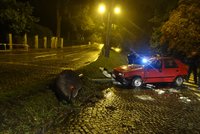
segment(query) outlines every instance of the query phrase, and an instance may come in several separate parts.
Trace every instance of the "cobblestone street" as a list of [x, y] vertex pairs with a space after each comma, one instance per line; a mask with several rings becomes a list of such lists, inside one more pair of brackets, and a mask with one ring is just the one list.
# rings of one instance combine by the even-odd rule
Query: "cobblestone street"
[[157, 93], [153, 90], [145, 89], [138, 90], [126, 89], [121, 89], [117, 88], [110, 88], [104, 91], [105, 98], [95, 103], [91, 103], [88, 107], [82, 109], [78, 115], [72, 115], [69, 122], [64, 125], [62, 123], [62, 127], [58, 127], [54, 130], [55, 134], [56, 132], [76, 134], [81, 133], [104, 133], [108, 134], [115, 133], [117, 134], [122, 133], [142, 133], [140, 134], [149, 133], [189, 133], [193, 133], [197, 134], [200, 133], [200, 115], [199, 117], [200, 109], [200, 99], [197, 95], [198, 93], [194, 94], [186, 89], [183, 89], [183, 91], [174, 92], [170, 92], [171, 89], [162, 94]]

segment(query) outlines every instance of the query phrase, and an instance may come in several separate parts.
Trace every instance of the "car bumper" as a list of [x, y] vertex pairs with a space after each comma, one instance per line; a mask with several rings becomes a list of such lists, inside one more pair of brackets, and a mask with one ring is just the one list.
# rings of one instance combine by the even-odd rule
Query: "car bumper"
[[114, 74], [112, 74], [112, 76], [115, 80], [119, 82], [123, 85], [124, 85], [128, 86], [130, 83], [130, 81], [125, 78], [124, 78], [121, 76]]

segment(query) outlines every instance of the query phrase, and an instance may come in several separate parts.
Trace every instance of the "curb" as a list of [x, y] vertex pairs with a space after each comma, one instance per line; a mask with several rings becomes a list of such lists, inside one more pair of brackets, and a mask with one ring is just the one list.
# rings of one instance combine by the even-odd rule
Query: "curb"
[[198, 90], [198, 85], [192, 83], [184, 82], [183, 84], [189, 88], [191, 90], [196, 92], [200, 92], [199, 88]]

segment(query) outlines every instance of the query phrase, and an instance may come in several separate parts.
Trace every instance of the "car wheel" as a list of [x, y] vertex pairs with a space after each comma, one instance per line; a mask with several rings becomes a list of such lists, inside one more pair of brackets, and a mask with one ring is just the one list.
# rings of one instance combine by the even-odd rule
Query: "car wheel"
[[179, 76], [175, 79], [174, 84], [177, 86], [181, 86], [182, 85], [184, 80], [183, 79], [181, 76]]
[[141, 87], [143, 82], [142, 83], [142, 79], [139, 77], [135, 77], [137, 78], [133, 78], [131, 85], [134, 87]]

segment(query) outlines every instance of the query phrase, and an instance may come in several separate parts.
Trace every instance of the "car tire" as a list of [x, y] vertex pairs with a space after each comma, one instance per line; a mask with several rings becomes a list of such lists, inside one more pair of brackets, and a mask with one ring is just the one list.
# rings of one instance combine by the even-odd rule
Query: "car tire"
[[182, 86], [184, 80], [183, 77], [179, 76], [177, 77], [176, 78], [174, 82], [175, 86]]
[[132, 87], [137, 87], [135, 88], [140, 87], [141, 87], [143, 83], [141, 78], [140, 77], [136, 77], [134, 78], [133, 78], [131, 83]]

